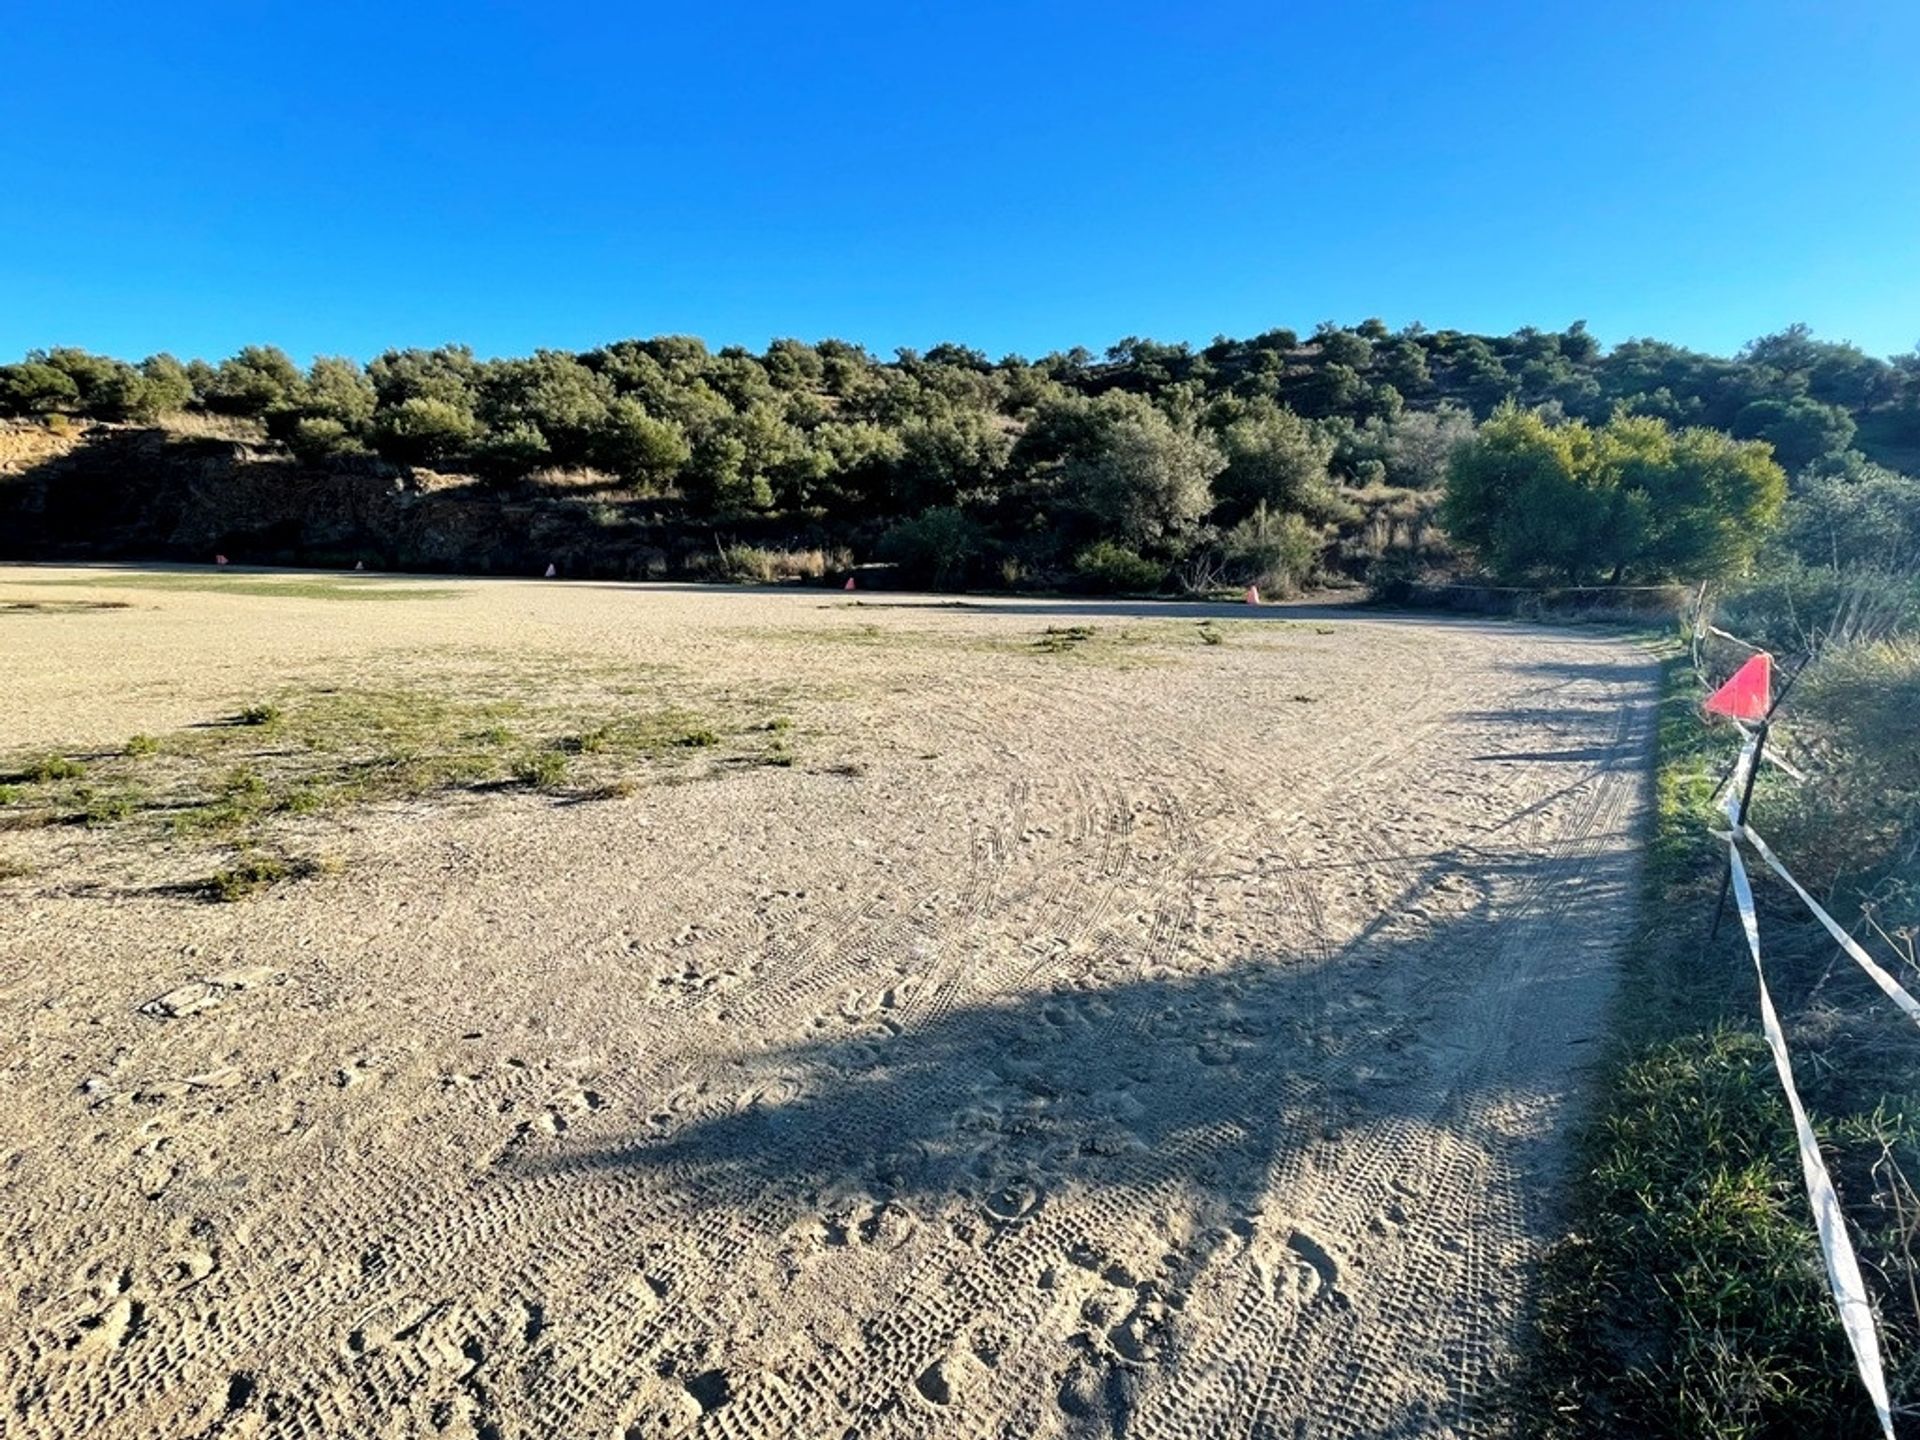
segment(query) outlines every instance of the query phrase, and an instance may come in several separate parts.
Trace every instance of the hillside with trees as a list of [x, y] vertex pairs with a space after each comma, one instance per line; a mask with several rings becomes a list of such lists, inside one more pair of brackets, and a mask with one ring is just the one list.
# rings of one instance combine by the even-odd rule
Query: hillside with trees
[[[1255, 583], [1286, 592], [1326, 575], [1361, 581], [1461, 574], [1520, 584], [1645, 584], [1739, 574], [1783, 523], [1804, 551], [1817, 533], [1836, 546], [1854, 493], [1911, 520], [1908, 473], [1920, 470], [1920, 351], [1885, 361], [1793, 326], [1726, 359], [1638, 338], [1607, 349], [1582, 326], [1487, 336], [1369, 322], [1189, 346], [1126, 338], [1099, 357], [1081, 348], [1031, 360], [943, 344], [883, 361], [849, 342], [776, 340], [758, 354], [677, 335], [492, 360], [457, 345], [298, 365], [280, 349], [254, 345], [216, 363], [155, 355], [135, 363], [57, 347], [0, 367], [0, 414], [63, 438], [63, 456], [0, 474], [0, 547], [17, 557], [95, 553], [203, 558], [209, 545], [260, 562], [525, 571], [555, 561], [568, 574], [772, 579], [881, 562], [915, 584], [1176, 591]], [[193, 497], [159, 494], [194, 476]]]

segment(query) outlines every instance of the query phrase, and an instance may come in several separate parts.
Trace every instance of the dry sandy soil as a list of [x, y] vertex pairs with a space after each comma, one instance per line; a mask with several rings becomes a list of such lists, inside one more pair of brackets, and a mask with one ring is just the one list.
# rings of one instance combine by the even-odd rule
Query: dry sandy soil
[[[477, 786], [299, 817], [286, 840], [336, 857], [323, 871], [220, 905], [161, 881], [191, 860], [136, 826], [0, 831], [0, 1265], [0, 1430], [11, 1436], [1385, 1436], [1489, 1433], [1533, 1261], [1550, 1238], [1567, 1121], [1629, 919], [1657, 673], [1646, 651], [1603, 634], [1341, 612], [1221, 609], [1208, 644], [1190, 608], [913, 600], [557, 583], [431, 581], [405, 602], [258, 590], [244, 577], [161, 576], [0, 569], [6, 749], [83, 755], [207, 722], [259, 696], [458, 672], [549, 690], [592, 675], [603, 704], [644, 692], [790, 717], [793, 764], [637, 761], [627, 793], [602, 798]], [[1058, 649], [1034, 644], [1048, 625], [1095, 628]]]

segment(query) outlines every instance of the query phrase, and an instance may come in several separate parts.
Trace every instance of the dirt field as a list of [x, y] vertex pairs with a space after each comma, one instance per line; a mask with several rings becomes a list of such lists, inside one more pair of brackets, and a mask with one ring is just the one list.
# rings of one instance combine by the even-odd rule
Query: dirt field
[[[1072, 605], [507, 582], [352, 582], [0, 569], [1, 748], [21, 773], [0, 842], [1, 1430], [11, 1436], [1375, 1436], [1486, 1434], [1532, 1261], [1553, 1230], [1552, 1181], [1629, 907], [1657, 675], [1645, 650], [1596, 633], [1335, 612]], [[540, 777], [512, 755], [426, 771], [411, 731], [413, 788], [354, 788], [298, 769], [330, 744], [308, 707], [376, 689], [444, 689], [505, 720], [461, 732], [511, 747], [548, 724], [606, 736], [627, 707], [691, 718], [618, 751], [554, 742], [575, 768]], [[187, 883], [242, 844], [293, 862], [233, 904]], [[165, 782], [87, 789], [137, 764], [164, 765]], [[221, 721], [272, 701], [255, 738]], [[56, 753], [90, 778], [49, 779]]]

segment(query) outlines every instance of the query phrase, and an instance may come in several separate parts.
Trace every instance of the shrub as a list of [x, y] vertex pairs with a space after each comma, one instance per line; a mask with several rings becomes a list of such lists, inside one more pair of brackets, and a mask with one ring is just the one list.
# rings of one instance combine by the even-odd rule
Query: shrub
[[730, 583], [745, 584], [772, 584], [795, 580], [821, 580], [829, 573], [850, 568], [851, 557], [844, 551], [774, 549], [734, 543], [720, 551], [717, 559], [703, 568]]
[[48, 783], [82, 778], [85, 774], [85, 767], [78, 762], [64, 756], [50, 755], [37, 760], [28, 766], [27, 775], [38, 783]]
[[1309, 580], [1318, 565], [1322, 544], [1319, 532], [1300, 515], [1292, 513], [1273, 514], [1263, 504], [1226, 534], [1222, 547], [1228, 572], [1235, 584], [1250, 584], [1283, 596], [1295, 593]]
[[956, 507], [946, 506], [928, 510], [895, 525], [882, 536], [879, 546], [880, 557], [899, 565], [908, 577], [938, 589], [961, 583], [981, 551], [983, 537], [980, 527]]
[[1101, 540], [1081, 551], [1075, 560], [1075, 569], [1081, 581], [1088, 589], [1105, 593], [1154, 592], [1163, 585], [1167, 568], [1114, 541]]
[[376, 443], [383, 454], [403, 463], [426, 463], [465, 453], [481, 438], [482, 426], [472, 413], [453, 401], [416, 396], [378, 414], [375, 427]]
[[366, 448], [341, 420], [328, 417], [305, 417], [296, 420], [286, 435], [285, 442], [295, 456], [310, 463], [316, 463], [342, 455], [364, 453]]
[[1867, 568], [1839, 569], [1808, 565], [1782, 554], [1720, 602], [1721, 624], [1749, 641], [1777, 651], [1816, 651], [1828, 646], [1880, 641], [1920, 628], [1920, 575], [1910, 570]]

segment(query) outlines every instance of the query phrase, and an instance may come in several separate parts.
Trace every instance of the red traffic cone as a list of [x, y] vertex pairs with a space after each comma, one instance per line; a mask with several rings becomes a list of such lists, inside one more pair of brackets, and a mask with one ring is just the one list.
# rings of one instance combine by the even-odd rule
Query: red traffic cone
[[846, 591], [853, 591], [857, 588], [854, 577], [849, 575], [843, 588]]
[[557, 577], [557, 571], [556, 567], [553, 563], [549, 563], [544, 573], [544, 578], [552, 579]]
[[1244, 597], [1244, 603], [1254, 606], [1259, 606], [1262, 602], [1256, 585], [1248, 585]]

